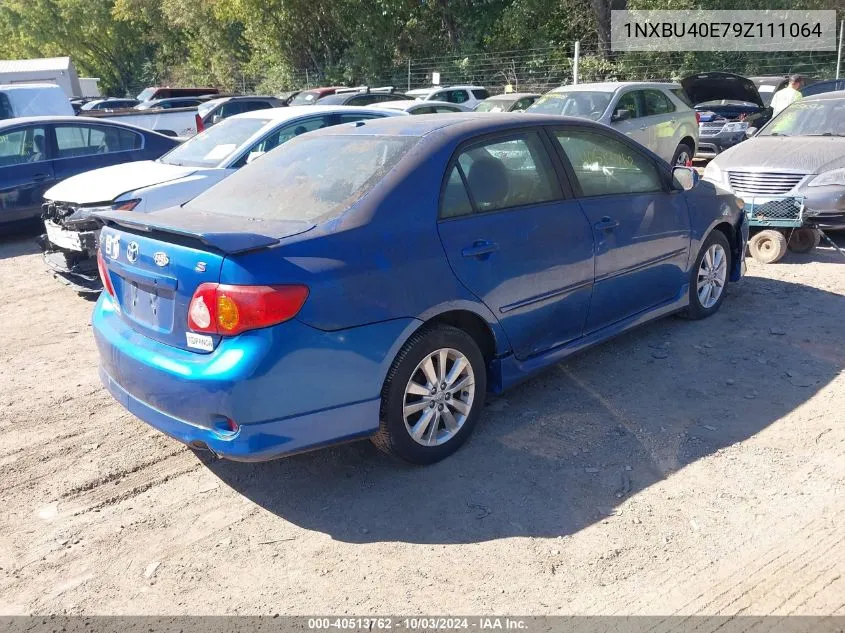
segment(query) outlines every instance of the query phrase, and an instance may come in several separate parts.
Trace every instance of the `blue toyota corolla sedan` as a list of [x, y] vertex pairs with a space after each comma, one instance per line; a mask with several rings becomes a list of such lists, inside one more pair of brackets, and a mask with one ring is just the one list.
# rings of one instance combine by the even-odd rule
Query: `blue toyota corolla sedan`
[[183, 206], [142, 215], [118, 211], [105, 212], [98, 261], [105, 288], [92, 315], [103, 381], [114, 397], [137, 416], [180, 441], [234, 460], [264, 460], [347, 440], [370, 438], [382, 449], [416, 463], [434, 463], [455, 451], [467, 438], [481, 415], [486, 392], [498, 393], [568, 355], [645, 322], [678, 311], [696, 320], [714, 314], [724, 300], [728, 282], [740, 279], [747, 233], [742, 201], [702, 180], [688, 168], [674, 168], [616, 131], [588, 121], [547, 116], [455, 114], [361, 121], [306, 134], [280, 147]]

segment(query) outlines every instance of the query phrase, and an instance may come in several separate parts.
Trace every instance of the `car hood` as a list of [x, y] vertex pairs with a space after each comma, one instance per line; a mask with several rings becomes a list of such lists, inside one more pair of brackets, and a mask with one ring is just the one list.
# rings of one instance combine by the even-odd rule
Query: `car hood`
[[682, 79], [681, 84], [694, 105], [710, 101], [724, 100], [749, 102], [764, 108], [761, 97], [753, 81], [744, 77], [730, 73], [720, 72], [709, 72], [692, 75]]
[[76, 204], [91, 204], [111, 201], [126, 192], [186, 177], [196, 172], [200, 168], [171, 165], [154, 161], [140, 161], [110, 166], [83, 173], [67, 179], [45, 192], [45, 199]]
[[805, 173], [818, 173], [845, 166], [845, 138], [835, 137], [787, 137], [763, 136], [749, 139], [727, 150], [714, 159], [715, 164], [722, 170], [738, 169], [776, 169], [794, 171]]

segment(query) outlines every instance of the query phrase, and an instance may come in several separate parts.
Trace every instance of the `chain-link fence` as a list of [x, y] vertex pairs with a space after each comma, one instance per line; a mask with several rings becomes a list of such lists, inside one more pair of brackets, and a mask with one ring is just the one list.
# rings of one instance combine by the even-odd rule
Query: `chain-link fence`
[[[257, 71], [237, 73], [229, 86], [222, 86], [225, 90], [250, 94], [277, 94], [282, 92], [343, 83], [350, 85], [393, 86], [399, 91], [430, 86], [439, 75], [439, 85], [469, 84], [487, 87], [493, 94], [506, 91], [525, 92], [543, 92], [558, 86], [572, 83], [576, 62], [575, 42], [569, 44], [552, 47], [399, 60], [391, 67], [371, 76], [356, 76], [352, 82], [341, 82], [318, 69], [286, 69], [268, 68]], [[817, 80], [835, 78], [838, 52], [750, 52], [680, 53], [642, 52], [619, 54], [605, 60], [594, 50], [581, 48], [577, 61], [579, 83], [598, 81], [663, 80], [677, 81], [687, 75], [708, 71], [726, 71], [749, 77], [764, 76], [785, 76], [798, 73]]]

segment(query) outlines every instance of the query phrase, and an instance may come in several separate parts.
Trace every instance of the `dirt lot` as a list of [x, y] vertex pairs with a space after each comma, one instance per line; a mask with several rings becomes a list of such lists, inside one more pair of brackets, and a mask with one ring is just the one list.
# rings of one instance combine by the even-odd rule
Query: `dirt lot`
[[489, 404], [483, 421], [466, 447], [445, 463], [422, 469], [391, 461], [365, 442], [258, 465], [228, 463], [199, 456], [127, 414], [100, 387], [89, 320], [92, 305], [46, 275], [31, 240], [0, 241], [0, 431], [0, 483], [5, 508], [0, 517], [0, 613], [175, 614], [434, 614], [669, 614], [845, 614], [845, 338], [845, 260], [828, 248], [766, 267], [750, 264], [750, 277], [733, 287], [721, 313], [702, 323], [668, 318], [578, 356]]

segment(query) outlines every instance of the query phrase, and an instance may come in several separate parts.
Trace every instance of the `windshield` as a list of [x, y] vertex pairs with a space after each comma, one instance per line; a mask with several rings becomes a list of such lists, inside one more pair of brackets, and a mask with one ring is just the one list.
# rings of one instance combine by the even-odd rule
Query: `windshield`
[[760, 131], [759, 136], [845, 136], [845, 99], [826, 99], [815, 101], [798, 101], [789, 106], [773, 119], [771, 123]]
[[264, 156], [261, 160], [248, 165], [189, 203], [187, 207], [207, 212], [268, 220], [324, 220], [340, 214], [364, 196], [389, 172], [419, 139], [414, 137], [348, 136], [305, 136], [293, 140]]
[[612, 94], [608, 92], [582, 91], [572, 91], [568, 92], [551, 92], [543, 96], [528, 108], [525, 112], [546, 114], [563, 115], [598, 120], [608, 107]]
[[305, 91], [299, 93], [290, 103], [291, 106], [302, 105], [313, 105], [317, 100], [320, 94], [318, 91]]
[[511, 100], [494, 100], [488, 99], [478, 104], [478, 106], [474, 109], [478, 112], [503, 112], [508, 110], [512, 102]]
[[182, 166], [209, 167], [217, 167], [241, 148], [243, 144], [268, 123], [269, 119], [247, 118], [231, 118], [225, 120], [204, 132], [193, 137], [161, 157], [159, 161], [166, 164]]
[[141, 92], [137, 95], [136, 99], [141, 102], [151, 100], [156, 91], [156, 88], [148, 87]]

